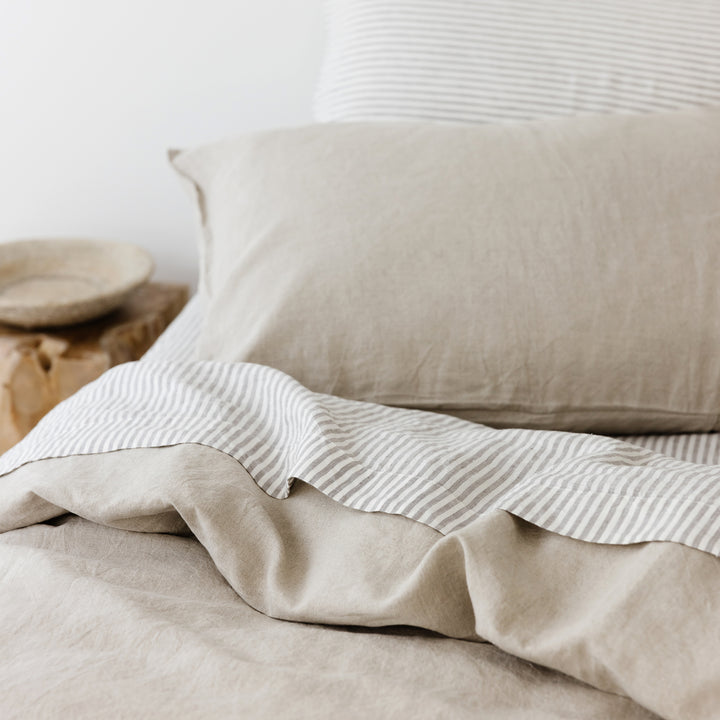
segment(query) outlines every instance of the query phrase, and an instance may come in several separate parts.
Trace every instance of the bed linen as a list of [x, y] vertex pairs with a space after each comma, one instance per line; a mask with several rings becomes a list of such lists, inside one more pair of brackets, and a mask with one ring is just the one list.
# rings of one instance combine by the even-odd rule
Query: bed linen
[[[205, 306], [202, 296], [196, 293], [189, 301], [178, 316], [143, 357], [142, 361], [170, 362], [180, 360], [194, 360], [196, 356], [196, 343], [204, 320]], [[684, 461], [703, 464], [720, 464], [720, 435], [716, 433], [670, 433], [662, 434], [622, 435], [620, 439]]]
[[[440, 414], [359, 402], [312, 392], [278, 369], [246, 363], [193, 362], [189, 363], [127, 363], [112, 369], [49, 413], [27, 437], [0, 457], [1, 501], [13, 524], [14, 507], [22, 515], [28, 487], [16, 472], [26, 464], [49, 458], [192, 443], [213, 447], [235, 458], [269, 496], [287, 498], [296, 480], [303, 480], [344, 505], [364, 511], [394, 513], [418, 521], [447, 534], [496, 509], [504, 509], [546, 529], [587, 541], [619, 544], [670, 539], [720, 556], [720, 466], [700, 465], [679, 461], [615, 439], [596, 435], [521, 429], [495, 429]], [[41, 497], [50, 484], [29, 488]]]
[[320, 124], [250, 133], [174, 154], [172, 162], [194, 199], [201, 230], [201, 276], [208, 309], [196, 350], [200, 359], [253, 362], [279, 368], [315, 391], [395, 406], [434, 410], [499, 427], [528, 427], [607, 433], [717, 431], [720, 405], [720, 323], [705, 309], [720, 304], [714, 268], [719, 264], [720, 108], [704, 108], [646, 115], [597, 115], [501, 125], [452, 125], [420, 122]]
[[316, 90], [315, 118], [322, 121], [418, 119], [458, 122], [500, 122], [588, 112], [649, 112], [720, 102], [720, 7], [715, 0], [481, 0], [328, 0], [326, 7], [326, 50]]
[[195, 349], [203, 321], [205, 312], [203, 299], [199, 294], [195, 294], [189, 300], [181, 311], [143, 356], [141, 360], [146, 362], [153, 361], [161, 362], [166, 361], [179, 361], [195, 359]]
[[[718, 652], [720, 645], [720, 576], [717, 557], [672, 542], [623, 546], [586, 543], [544, 531], [499, 510], [447, 536], [400, 516], [350, 510], [301, 482], [285, 501], [267, 496], [234, 459], [214, 449], [192, 444], [44, 460], [16, 470], [27, 490], [17, 528], [0, 536], [2, 576], [14, 591], [0, 596], [0, 628], [5, 660], [0, 666], [0, 708], [4, 717], [150, 716], [216, 717], [225, 710], [251, 717], [408, 717], [653, 718], [639, 706], [668, 718], [713, 718], [720, 699]], [[273, 622], [269, 618], [337, 625], [337, 629]], [[407, 626], [424, 630], [352, 631], [349, 625], [369, 628]]]
[[[196, 344], [204, 318], [205, 305], [202, 297], [198, 294], [193, 296], [182, 311], [145, 355], [141, 361], [168, 362], [180, 360], [193, 360], [196, 356]], [[716, 433], [670, 433], [666, 434], [622, 435], [620, 439], [684, 461], [703, 464], [720, 464], [720, 435]]]
[[[657, 717], [638, 702], [667, 718], [713, 718], [718, 707], [717, 559], [671, 542], [622, 546], [584, 543], [541, 530], [499, 510], [447, 536], [399, 516], [355, 512], [299, 481], [288, 498], [280, 501], [264, 494], [231, 457], [210, 448], [192, 444], [45, 460], [16, 470], [28, 487], [25, 523], [47, 515], [49, 519], [0, 534], [0, 576], [8, 592], [0, 593], [0, 717], [357, 717], [612, 718], [616, 720]], [[588, 103], [587, 75], [569, 84], [556, 73], [557, 86], [571, 95], [560, 111], [664, 108], [696, 101], [706, 85], [686, 82], [688, 66], [669, 74], [651, 58], [661, 82], [617, 87], [611, 81]], [[692, 461], [718, 463], [716, 434], [631, 437], [630, 441]], [[535, 91], [526, 103], [524, 85], [507, 103], [498, 84], [471, 112], [486, 120], [534, 116]], [[428, 116], [468, 120], [467, 98], [444, 100], [442, 86], [429, 103]], [[156, 345], [146, 360], [161, 359], [162, 348], [192, 346], [200, 313]], [[681, 23], [671, 29], [694, 61], [698, 56], [693, 28]], [[32, 497], [31, 486], [56, 480], [55, 507]], [[210, 475], [231, 477], [232, 498], [216, 494], [205, 482]], [[459, 635], [449, 637], [406, 626], [375, 627], [397, 622], [426, 625]], [[559, 100], [542, 93], [540, 114], [556, 114]], [[707, 57], [694, 71], [717, 83]], [[379, 108], [376, 96], [359, 100], [373, 117]], [[632, 46], [628, 58], [633, 75], [637, 56], [649, 48]], [[337, 120], [358, 109], [331, 103]], [[501, 36], [503, 52], [521, 39], [510, 22], [511, 43]], [[415, 97], [401, 115], [417, 117]], [[64, 514], [65, 504], [94, 520]], [[510, 75], [528, 76], [511, 60]], [[697, 28], [712, 34], [711, 24], [702, 19]], [[393, 99], [379, 113], [396, 113]], [[507, 85], [508, 69], [496, 77]], [[500, 98], [500, 110], [487, 104]], [[356, 81], [345, 86], [356, 94]]]
[[35, 718], [248, 718], [518, 718], [522, 720], [554, 720], [571, 717], [581, 720], [646, 720], [655, 716], [624, 698], [600, 692], [558, 673], [518, 660], [489, 644], [442, 638], [430, 632], [401, 627], [371, 629], [284, 622], [257, 612], [235, 594], [195, 539], [165, 534], [137, 533], [105, 527], [69, 515], [55, 521], [0, 535], [0, 574], [13, 580], [12, 593], [0, 593], [0, 634], [6, 661], [0, 664], [0, 714], [8, 720]]
[[[116, 443], [91, 453], [44, 458], [36, 448], [56, 436], [56, 422], [89, 439], [82, 423], [99, 424], [82, 398], [106, 397], [121, 433], [127, 437], [127, 411], [138, 429], [145, 416], [161, 431], [168, 430], [168, 415], [119, 402], [111, 382], [128, 399], [132, 387], [145, 387], [144, 403], [154, 382], [128, 383], [128, 372], [168, 379], [179, 367], [198, 371], [209, 364], [139, 362], [118, 367], [57, 408], [15, 450], [0, 458], [0, 525], [4, 544], [22, 549], [0, 553], [8, 610], [0, 621], [0, 634], [18, 644], [12, 661], [0, 669], [1, 682], [15, 692], [4, 695], [20, 717], [36, 706], [53, 716], [53, 708], [72, 705], [89, 716], [121, 702], [114, 694], [86, 693], [82, 702], [78, 683], [89, 676], [110, 683], [108, 665], [88, 665], [88, 650], [63, 637], [47, 651], [53, 668], [38, 650], [68, 603], [80, 639], [89, 636], [100, 657], [127, 660], [135, 671], [125, 680], [139, 702], [158, 703], [155, 682], [138, 680], [139, 649], [147, 653], [152, 668], [154, 639], [167, 633], [176, 654], [163, 661], [159, 685], [181, 677], [187, 664], [197, 661], [196, 650], [182, 623], [201, 623], [205, 629], [191, 633], [205, 652], [197, 677], [202, 686], [227, 649], [197, 598], [210, 562], [244, 602], [273, 619], [342, 626], [408, 626], [470, 644], [469, 663], [456, 671], [464, 678], [458, 686], [451, 671], [458, 665], [455, 658], [442, 676], [446, 691], [437, 691], [418, 716], [471, 715], [486, 701], [490, 717], [547, 711], [549, 717], [640, 717], [638, 706], [667, 718], [711, 718], [720, 701], [720, 560], [711, 554], [674, 542], [588, 543], [541, 529], [500, 508], [489, 508], [444, 533], [399, 514], [353, 509], [299, 480], [274, 498], [258, 485], [258, 464], [242, 458], [255, 475], [229, 453], [189, 440], [157, 443], [158, 447], [123, 447]], [[120, 572], [118, 591], [114, 569], [83, 561], [85, 575], [103, 580], [98, 596], [90, 591], [84, 603], [78, 561], [90, 550], [72, 540], [75, 530], [103, 548], [106, 544], [136, 543], [116, 533], [111, 538], [99, 530], [109, 529], [200, 543], [208, 554], [201, 564], [204, 570], [190, 569], [181, 561], [183, 575], [194, 585], [193, 604], [178, 616], [174, 591], [156, 606], [156, 591], [146, 572], [147, 557], [116, 550], [132, 568]], [[540, 438], [556, 435], [571, 445], [576, 441], [592, 443], [585, 467], [609, 460], [597, 480], [608, 482], [625, 470], [642, 473], [648, 461], [660, 461], [652, 478], [666, 488], [668, 480], [698, 488], [698, 480], [716, 482], [717, 467], [685, 464], [616, 440], [568, 433], [530, 433], [521, 446], [528, 453]], [[546, 674], [520, 701], [510, 700], [494, 687], [488, 699], [463, 684], [483, 661], [473, 643], [487, 641], [510, 655], [558, 672], [610, 696], [581, 692], [568, 679]], [[280, 372], [259, 366], [227, 365], [254, 381], [231, 400], [254, 431], [244, 438], [267, 461], [266, 453], [256, 445], [262, 434], [259, 375]], [[409, 417], [427, 441], [436, 423], [456, 431], [504, 433], [432, 413], [372, 406], [395, 424]], [[331, 714], [339, 700], [329, 680], [314, 680], [287, 701], [297, 703], [298, 717]], [[25, 537], [43, 537], [67, 512], [103, 528], [72, 521], [56, 536], [67, 555], [28, 552]], [[416, 676], [413, 667], [387, 697], [387, 716], [416, 707], [420, 696], [407, 678]], [[260, 696], [255, 717], [273, 714], [267, 680], [251, 686]], [[68, 588], [42, 598], [38, 575], [63, 588], [57, 573], [68, 567]], [[26, 685], [38, 674], [54, 674], [52, 689], [33, 693]], [[357, 659], [372, 684], [377, 647], [367, 634], [369, 660]], [[126, 636], [119, 649], [110, 617], [113, 611], [128, 616], [121, 620]], [[509, 659], [508, 681], [520, 690], [524, 666]], [[304, 403], [366, 405], [336, 398], [301, 397]], [[213, 716], [202, 700], [205, 691], [194, 687], [197, 716]], [[286, 378], [274, 389], [282, 407], [282, 391], [299, 392], [296, 382]], [[143, 597], [139, 613], [128, 608], [128, 598]], [[359, 651], [351, 638], [338, 652], [352, 654]], [[283, 425], [293, 428], [292, 412], [284, 404]], [[168, 567], [156, 579], [162, 585], [178, 568]], [[148, 623], [144, 602], [155, 608], [154, 622]], [[178, 396], [155, 384], [155, 396]], [[296, 471], [283, 468], [284, 489]], [[231, 691], [216, 702], [240, 702]], [[205, 646], [221, 645], [219, 658]], [[363, 694], [363, 679], [350, 693]], [[677, 511], [674, 491], [666, 497]], [[303, 448], [303, 436], [295, 436], [295, 446]], [[629, 457], [616, 454], [618, 448], [629, 449]]]

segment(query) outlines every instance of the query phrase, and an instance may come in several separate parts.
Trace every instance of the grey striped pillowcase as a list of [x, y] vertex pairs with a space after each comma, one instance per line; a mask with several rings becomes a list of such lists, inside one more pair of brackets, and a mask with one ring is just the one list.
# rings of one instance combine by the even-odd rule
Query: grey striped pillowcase
[[327, 4], [327, 48], [316, 93], [315, 114], [318, 121], [402, 120], [407, 119], [464, 122], [493, 122], [585, 113], [661, 111], [686, 106], [720, 103], [720, 2], [716, 0], [329, 0]]

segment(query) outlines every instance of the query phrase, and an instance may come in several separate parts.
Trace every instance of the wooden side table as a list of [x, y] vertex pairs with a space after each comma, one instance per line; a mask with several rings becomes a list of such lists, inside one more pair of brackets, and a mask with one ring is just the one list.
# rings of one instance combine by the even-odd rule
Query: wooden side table
[[78, 325], [44, 330], [24, 330], [0, 324], [0, 452], [4, 452], [27, 434], [50, 409], [114, 365], [139, 359], [149, 348], [180, 311], [188, 300], [188, 287], [184, 285], [149, 283], [138, 289], [123, 306], [102, 318]]

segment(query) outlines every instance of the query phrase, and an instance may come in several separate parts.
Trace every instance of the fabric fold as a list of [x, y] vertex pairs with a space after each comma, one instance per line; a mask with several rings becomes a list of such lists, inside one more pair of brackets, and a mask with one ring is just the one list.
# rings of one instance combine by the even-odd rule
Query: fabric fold
[[434, 413], [394, 408], [311, 392], [286, 374], [265, 366], [243, 363], [199, 362], [166, 363], [138, 362], [118, 366], [53, 410], [26, 438], [0, 458], [0, 475], [8, 474], [24, 464], [47, 458], [193, 443], [215, 448], [239, 461], [263, 491], [276, 498], [287, 498], [296, 479], [302, 480], [334, 500], [354, 509], [402, 515], [446, 534], [466, 526], [490, 511], [501, 509], [554, 532], [590, 542], [624, 544], [655, 540], [678, 542], [720, 556], [720, 466], [691, 464], [610, 437], [562, 432], [515, 429], [499, 430]]

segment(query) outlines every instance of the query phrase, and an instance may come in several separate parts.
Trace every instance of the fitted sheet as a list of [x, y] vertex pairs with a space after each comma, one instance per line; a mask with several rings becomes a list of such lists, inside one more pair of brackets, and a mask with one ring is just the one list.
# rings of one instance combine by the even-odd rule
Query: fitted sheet
[[146, 361], [161, 361], [188, 360], [194, 359], [196, 342], [199, 335], [203, 319], [204, 311], [203, 299], [197, 294], [190, 298], [182, 310], [145, 354], [141, 360]]

